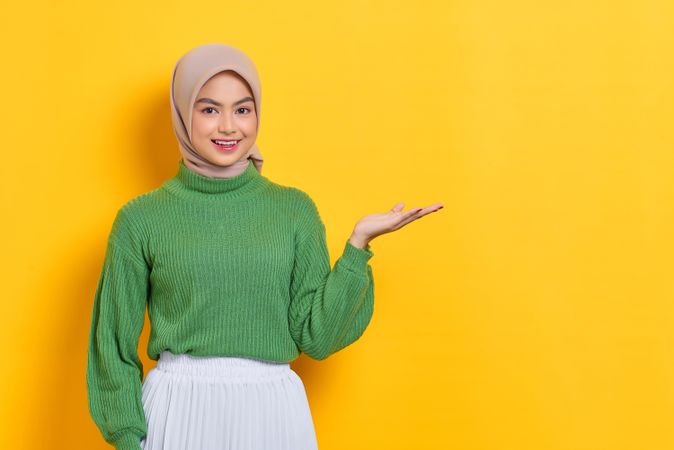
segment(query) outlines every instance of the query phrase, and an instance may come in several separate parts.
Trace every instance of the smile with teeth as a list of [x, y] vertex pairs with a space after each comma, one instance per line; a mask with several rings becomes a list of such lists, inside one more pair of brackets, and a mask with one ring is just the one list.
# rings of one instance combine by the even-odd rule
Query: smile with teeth
[[216, 146], [217, 148], [222, 150], [224, 149], [231, 150], [236, 148], [237, 147], [240, 140], [211, 140]]

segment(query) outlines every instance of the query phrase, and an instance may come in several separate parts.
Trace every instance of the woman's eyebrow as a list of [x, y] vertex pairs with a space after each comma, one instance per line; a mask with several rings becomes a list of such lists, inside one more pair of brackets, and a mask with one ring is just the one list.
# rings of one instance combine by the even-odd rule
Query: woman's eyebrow
[[[200, 98], [194, 103], [203, 103], [212, 104], [216, 106], [222, 107], [223, 105], [220, 103], [212, 99], [208, 98]], [[241, 99], [234, 103], [234, 105], [236, 105], [249, 101], [253, 101], [255, 100], [251, 97], [246, 97]]]

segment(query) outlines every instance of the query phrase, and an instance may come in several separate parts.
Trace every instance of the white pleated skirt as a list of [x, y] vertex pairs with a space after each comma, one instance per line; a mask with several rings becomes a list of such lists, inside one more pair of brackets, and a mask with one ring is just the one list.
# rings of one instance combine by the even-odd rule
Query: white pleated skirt
[[212, 356], [204, 357], [166, 352], [161, 353], [156, 366], [149, 371], [142, 385], [142, 402], [148, 426], [148, 434], [141, 442], [142, 450], [317, 450], [317, 440], [305, 388], [298, 374], [290, 368], [289, 363], [277, 363], [248, 358]]

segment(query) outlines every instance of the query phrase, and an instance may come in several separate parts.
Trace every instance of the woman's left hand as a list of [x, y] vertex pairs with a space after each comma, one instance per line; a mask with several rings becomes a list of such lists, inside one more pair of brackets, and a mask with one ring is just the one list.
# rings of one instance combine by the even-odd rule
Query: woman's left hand
[[405, 203], [399, 202], [388, 212], [381, 214], [373, 214], [363, 217], [356, 225], [349, 240], [354, 246], [361, 248], [366, 247], [369, 242], [376, 237], [383, 234], [398, 230], [409, 223], [444, 207], [439, 203], [422, 208], [413, 208], [407, 211], [402, 212]]

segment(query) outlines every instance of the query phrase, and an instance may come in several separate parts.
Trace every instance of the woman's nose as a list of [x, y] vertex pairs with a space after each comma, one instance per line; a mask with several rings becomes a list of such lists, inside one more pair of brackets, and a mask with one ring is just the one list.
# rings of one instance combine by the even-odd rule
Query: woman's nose
[[220, 131], [224, 133], [235, 131], [234, 128], [234, 123], [233, 119], [229, 116], [225, 115], [222, 120], [220, 124]]

